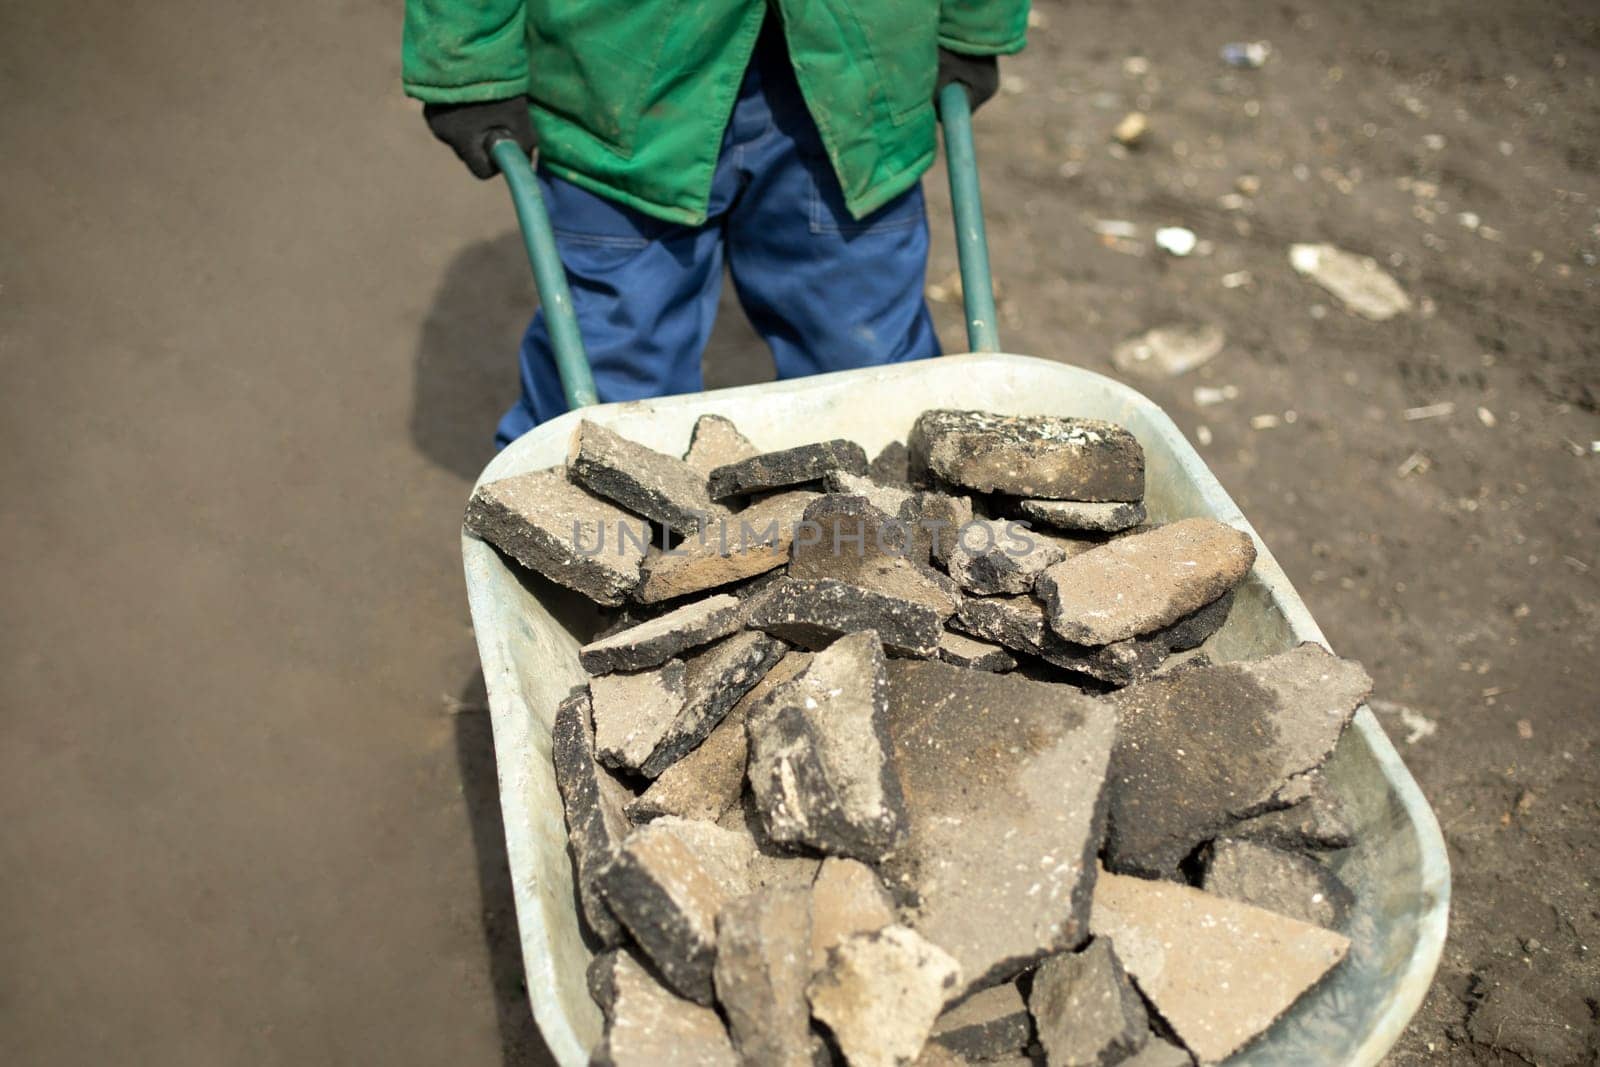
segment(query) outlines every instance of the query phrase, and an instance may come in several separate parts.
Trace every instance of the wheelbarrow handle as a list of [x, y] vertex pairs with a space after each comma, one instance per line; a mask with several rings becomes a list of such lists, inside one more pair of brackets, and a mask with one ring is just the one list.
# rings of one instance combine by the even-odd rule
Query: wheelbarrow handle
[[490, 152], [505, 179], [516, 211], [569, 410], [599, 402], [564, 271], [548, 215], [530, 160], [509, 133], [499, 136], [491, 134]]
[[970, 350], [974, 352], [999, 352], [995, 304], [972, 127], [972, 112], [965, 85], [953, 83], [943, 89], [939, 97], [939, 112], [942, 120], [960, 274]]
[[[515, 208], [569, 409], [595, 404], [599, 401], [548, 214], [529, 159], [507, 131], [490, 134], [490, 152], [504, 177]], [[964, 86], [958, 83], [945, 87], [938, 100], [943, 126], [969, 346], [973, 352], [999, 352], [995, 306], [972, 129], [971, 106]]]

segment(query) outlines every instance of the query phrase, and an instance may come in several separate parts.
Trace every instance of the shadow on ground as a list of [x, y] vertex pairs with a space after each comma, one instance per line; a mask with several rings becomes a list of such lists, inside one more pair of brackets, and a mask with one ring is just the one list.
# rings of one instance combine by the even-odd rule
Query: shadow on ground
[[[517, 396], [517, 354], [522, 334], [537, 302], [519, 235], [515, 231], [465, 247], [446, 271], [423, 324], [414, 359], [414, 384], [409, 433], [420, 452], [430, 461], [470, 483], [492, 456], [494, 425]], [[729, 285], [725, 282], [716, 326], [703, 361], [706, 388], [720, 388], [771, 380], [773, 373], [770, 354], [748, 324]]]

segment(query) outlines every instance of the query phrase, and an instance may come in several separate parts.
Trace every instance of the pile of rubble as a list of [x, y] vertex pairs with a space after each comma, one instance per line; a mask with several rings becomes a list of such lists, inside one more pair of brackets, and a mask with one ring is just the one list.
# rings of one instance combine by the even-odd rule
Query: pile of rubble
[[1256, 554], [1248, 535], [1204, 517], [1146, 525], [1143, 449], [1124, 428], [1096, 420], [926, 411], [907, 438], [873, 459], [843, 439], [761, 454], [727, 419], [702, 417], [681, 460], [582, 421], [565, 466], [482, 485], [467, 507], [467, 527], [533, 571], [617, 610], [610, 626], [579, 651], [590, 680], [558, 708], [552, 741], [583, 919], [598, 948], [589, 983], [607, 1021], [600, 1064], [931, 1065], [981, 1062], [1161, 1065], [1219, 1061], [1252, 1040], [1348, 952], [1341, 926], [1352, 896], [1315, 853], [1351, 843], [1319, 771], [1370, 685], [1363, 670], [1311, 644], [1254, 662], [1213, 663], [1197, 648], [1222, 625]]

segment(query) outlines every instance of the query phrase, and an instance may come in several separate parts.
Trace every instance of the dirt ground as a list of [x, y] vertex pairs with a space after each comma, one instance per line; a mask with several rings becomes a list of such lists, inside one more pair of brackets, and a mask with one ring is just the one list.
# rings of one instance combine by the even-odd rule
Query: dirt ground
[[[533, 299], [501, 189], [467, 180], [399, 94], [395, 0], [22, 4], [0, 6], [0, 233], [0, 700], [0, 1063], [545, 1063], [523, 996], [489, 739], [455, 546], [461, 505], [513, 388], [512, 351]], [[1273, 548], [1338, 651], [1362, 659], [1377, 680], [1376, 708], [1441, 819], [1454, 867], [1453, 924], [1436, 985], [1390, 1063], [1578, 1064], [1600, 1056], [1600, 753], [1600, 587], [1600, 304], [1595, 295], [1600, 237], [1600, 16], [1582, 3], [1080, 3], [1040, 3], [1030, 50], [1004, 67], [1008, 89], [980, 114], [979, 137], [1006, 347], [1111, 372], [1114, 345], [1155, 325], [1215, 324], [1227, 335], [1220, 355], [1189, 375], [1134, 382], [1172, 413]], [[1289, 244], [1324, 241], [1379, 259], [1413, 297], [1414, 311], [1383, 323], [1362, 320], [1288, 266]], [[706, 367], [713, 386], [771, 374], [729, 301]], [[941, 175], [934, 175], [934, 284], [946, 346], [963, 348]], [[1263, 68], [1231, 71], [1217, 56], [1224, 42], [1269, 40]], [[1191, 228], [1201, 246], [1179, 259], [1152, 246], [1154, 227]], [[1149, 115], [1145, 143], [1114, 150], [1110, 131], [1134, 109]], [[1096, 232], [1108, 220], [1134, 224], [1131, 239]]]

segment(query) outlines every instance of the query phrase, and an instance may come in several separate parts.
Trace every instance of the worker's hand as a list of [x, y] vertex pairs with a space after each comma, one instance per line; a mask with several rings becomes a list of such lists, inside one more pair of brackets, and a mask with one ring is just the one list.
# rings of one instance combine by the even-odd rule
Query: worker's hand
[[998, 63], [996, 57], [991, 55], [970, 55], [953, 52], [941, 47], [938, 51], [938, 65], [935, 98], [936, 104], [946, 85], [959, 82], [966, 87], [971, 106], [974, 112], [995, 94], [999, 84]]
[[531, 154], [536, 144], [530, 117], [528, 96], [519, 96], [514, 98], [463, 104], [427, 104], [424, 108], [424, 117], [434, 135], [450, 147], [476, 177], [487, 180], [499, 171], [489, 151], [491, 134], [501, 131], [515, 141], [525, 154]]

